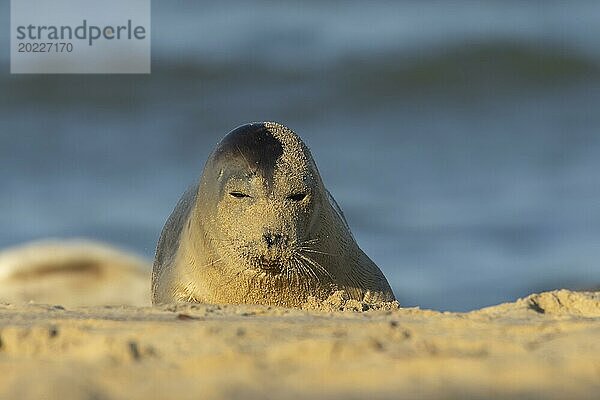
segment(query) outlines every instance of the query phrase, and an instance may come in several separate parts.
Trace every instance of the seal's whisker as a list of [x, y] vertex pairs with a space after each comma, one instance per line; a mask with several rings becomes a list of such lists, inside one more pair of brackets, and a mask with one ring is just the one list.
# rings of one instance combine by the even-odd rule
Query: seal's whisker
[[290, 281], [291, 280], [290, 276], [292, 273], [292, 271], [288, 264], [285, 265], [285, 271], [284, 269], [285, 275], [285, 279], [286, 281]]
[[[303, 284], [303, 288], [307, 291], [311, 290], [310, 289], [310, 277], [308, 277], [309, 279], [304, 279], [302, 280]], [[306, 267], [302, 265], [302, 261], [296, 258], [294, 259], [297, 264], [303, 266], [301, 268], [307, 269], [306, 268]], [[318, 281], [318, 278], [317, 279]]]
[[305, 251], [307, 252], [320, 254], [329, 256], [334, 257], [340, 257], [340, 255], [331, 254], [326, 252], [316, 250], [309, 248], [301, 247], [297, 248], [301, 251]]
[[296, 267], [293, 274], [294, 275], [294, 279], [296, 283], [297, 286], [300, 286], [300, 282], [302, 281], [300, 273], [301, 272], [301, 268], [298, 264], [297, 260], [295, 259], [291, 260], [295, 263]]
[[307, 255], [303, 255], [301, 254], [300, 256], [315, 268], [319, 271], [333, 280], [333, 277], [322, 265], [312, 258], [308, 257]]
[[314, 278], [319, 281], [318, 275], [316, 273], [312, 267], [312, 265], [308, 260], [307, 258], [301, 255], [299, 256], [302, 260], [301, 264], [307, 273], [307, 275], [308, 275]]
[[[303, 276], [308, 276], [307, 273], [306, 269], [302, 263], [297, 260], [296, 261], [298, 276], [302, 275]], [[297, 282], [298, 285], [300, 285], [300, 282]]]
[[300, 262], [300, 264], [307, 275], [307, 277], [312, 277], [316, 280], [320, 282], [320, 280], [318, 276], [314, 270], [310, 266], [310, 260], [306, 257], [299, 253], [298, 252], [298, 256], [303, 260], [307, 262], [306, 263], [302, 262]]
[[300, 245], [310, 244], [314, 244], [319, 242], [319, 240], [318, 238], [314, 238], [312, 239], [300, 242]]
[[341, 255], [338, 255], [325, 252], [321, 250], [316, 249], [314, 246], [315, 245], [319, 242], [319, 238], [314, 238], [316, 239], [313, 239], [301, 242], [299, 246], [297, 246], [297, 249], [301, 251], [305, 251], [313, 253], [321, 254], [326, 255], [333, 257], [341, 257]]
[[296, 263], [297, 267], [298, 275], [297, 273], [298, 279], [298, 281], [297, 286], [301, 286], [304, 290], [309, 291], [310, 289], [310, 280], [312, 279], [312, 275], [308, 272], [308, 270], [301, 260], [294, 258], [294, 262]]
[[292, 259], [294, 262], [298, 271], [302, 273], [306, 272], [302, 269], [302, 265], [298, 257], [298, 253], [294, 250], [292, 250]]
[[[295, 273], [297, 276], [304, 275], [305, 275], [305, 272], [301, 264], [296, 257], [295, 253], [294, 255], [293, 253], [293, 257], [291, 261], [292, 261], [295, 267]], [[299, 281], [297, 281], [297, 284], [299, 284]]]

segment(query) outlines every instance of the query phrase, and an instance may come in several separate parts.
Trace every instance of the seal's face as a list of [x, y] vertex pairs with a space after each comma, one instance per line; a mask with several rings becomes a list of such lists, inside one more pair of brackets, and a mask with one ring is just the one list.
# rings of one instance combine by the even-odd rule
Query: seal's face
[[210, 240], [218, 240], [222, 254], [216, 254], [220, 258], [226, 258], [224, 264], [235, 266], [241, 271], [251, 271], [274, 275], [289, 275], [300, 269], [307, 269], [306, 264], [312, 262], [314, 228], [317, 224], [321, 201], [319, 187], [321, 180], [306, 147], [296, 135], [288, 129], [276, 124], [259, 123], [245, 125], [234, 130], [223, 139], [209, 160], [203, 179], [205, 186], [212, 188], [208, 202], [215, 206], [211, 227], [204, 232]]

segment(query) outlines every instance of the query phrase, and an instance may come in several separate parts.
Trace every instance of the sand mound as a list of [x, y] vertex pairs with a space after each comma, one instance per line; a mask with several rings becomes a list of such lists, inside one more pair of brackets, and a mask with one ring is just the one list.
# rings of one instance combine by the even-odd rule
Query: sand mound
[[600, 292], [574, 292], [566, 290], [560, 290], [556, 291], [531, 295], [521, 300], [517, 304], [522, 303], [537, 312], [545, 314], [564, 315], [576, 315], [586, 317], [600, 317]]
[[575, 316], [580, 317], [595, 318], [600, 317], [600, 292], [575, 292], [567, 290], [559, 290], [538, 294], [534, 294], [518, 300], [514, 303], [508, 303], [482, 309], [476, 313], [498, 315], [505, 314], [525, 316], [532, 313], [556, 316], [572, 317]]
[[334, 293], [325, 300], [320, 300], [310, 296], [306, 303], [302, 305], [302, 310], [313, 311], [335, 312], [337, 311], [348, 312], [359, 312], [381, 310], [396, 310], [400, 308], [398, 301], [388, 302], [370, 302], [368, 298], [361, 301], [350, 299], [349, 295], [343, 290]]

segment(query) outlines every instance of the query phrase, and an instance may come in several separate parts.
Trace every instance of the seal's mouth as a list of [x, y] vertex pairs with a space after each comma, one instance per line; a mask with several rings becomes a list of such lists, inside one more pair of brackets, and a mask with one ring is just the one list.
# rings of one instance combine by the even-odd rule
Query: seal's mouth
[[281, 273], [283, 269], [280, 261], [276, 259], [271, 259], [263, 257], [262, 257], [258, 259], [257, 267], [258, 266], [260, 270], [271, 274], [277, 274]]

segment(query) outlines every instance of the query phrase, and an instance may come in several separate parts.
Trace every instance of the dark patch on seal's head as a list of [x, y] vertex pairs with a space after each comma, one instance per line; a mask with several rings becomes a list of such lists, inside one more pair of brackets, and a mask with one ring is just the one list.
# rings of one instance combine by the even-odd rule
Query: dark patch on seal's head
[[214, 155], [214, 160], [218, 162], [224, 160], [228, 162], [235, 160], [243, 163], [250, 169], [259, 173], [267, 179], [267, 181], [271, 181], [274, 173], [276, 162], [283, 153], [283, 147], [280, 141], [272, 135], [263, 123], [252, 123], [238, 127], [225, 136], [216, 149]]

